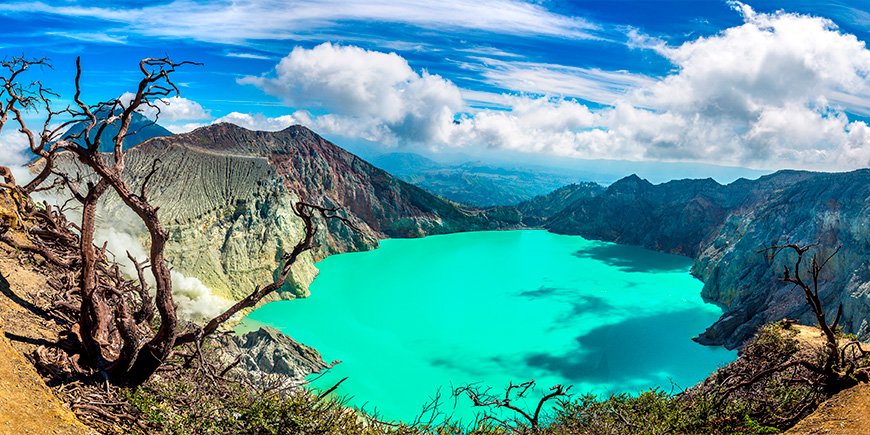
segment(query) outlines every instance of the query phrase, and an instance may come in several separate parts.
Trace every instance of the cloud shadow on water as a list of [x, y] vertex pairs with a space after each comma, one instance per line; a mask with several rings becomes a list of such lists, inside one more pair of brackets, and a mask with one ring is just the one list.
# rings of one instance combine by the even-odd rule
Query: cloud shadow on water
[[556, 287], [542, 286], [537, 289], [523, 291], [518, 294], [520, 296], [530, 298], [541, 298], [557, 296], [562, 294], [568, 289]]
[[609, 243], [596, 243], [588, 247], [577, 251], [573, 255], [578, 258], [591, 259], [599, 261], [627, 272], [643, 272], [648, 273], [685, 271], [692, 265], [691, 260], [685, 257], [661, 253], [634, 246], [620, 245]]
[[529, 299], [540, 299], [544, 298], [553, 300], [557, 300], [566, 304], [569, 308], [554, 322], [559, 324], [572, 323], [576, 322], [576, 317], [588, 313], [593, 313], [601, 315], [611, 312], [616, 308], [605, 298], [593, 295], [581, 294], [576, 289], [542, 286], [537, 289], [520, 292], [518, 295]]
[[636, 389], [637, 384], [649, 381], [656, 382], [639, 388], [659, 387], [670, 388], [669, 384], [660, 380], [671, 376], [682, 387], [689, 387], [683, 383], [693, 383], [701, 379], [727, 359], [727, 355], [713, 352], [692, 341], [692, 335], [701, 331], [713, 321], [708, 314], [693, 309], [624, 320], [615, 324], [598, 327], [585, 334], [576, 337], [575, 346], [561, 354], [537, 352], [526, 355], [524, 360], [531, 370], [543, 370], [578, 383], [610, 384], [617, 392], [627, 387]]

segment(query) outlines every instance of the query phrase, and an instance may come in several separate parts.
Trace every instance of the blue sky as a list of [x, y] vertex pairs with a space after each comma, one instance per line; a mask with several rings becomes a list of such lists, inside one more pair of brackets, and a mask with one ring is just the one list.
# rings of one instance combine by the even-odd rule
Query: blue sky
[[[175, 76], [184, 98], [173, 102], [161, 123], [178, 132], [226, 119], [251, 128], [278, 129], [295, 122], [306, 124], [339, 143], [366, 144], [382, 149], [407, 149], [475, 154], [528, 153], [579, 158], [701, 162], [773, 169], [784, 167], [839, 170], [870, 166], [870, 131], [866, 124], [870, 110], [870, 54], [864, 44], [870, 30], [870, 1], [756, 1], [745, 4], [721, 1], [521, 1], [517, 0], [373, 1], [154, 1], [143, 7], [140, 2], [11, 1], [0, 4], [0, 49], [6, 54], [50, 58], [55, 69], [31, 73], [65, 96], [70, 96], [74, 57], [82, 55], [86, 97], [94, 101], [114, 97], [133, 89], [138, 59], [167, 54], [173, 58], [203, 62], [205, 66], [186, 68]], [[15, 147], [7, 132], [2, 150]]]

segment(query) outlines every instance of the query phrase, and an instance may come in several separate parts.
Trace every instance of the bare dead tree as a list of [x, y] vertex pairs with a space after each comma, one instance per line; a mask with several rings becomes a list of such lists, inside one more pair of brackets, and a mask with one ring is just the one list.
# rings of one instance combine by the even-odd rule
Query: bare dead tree
[[[0, 63], [8, 72], [1, 77], [3, 103], [0, 119], [0, 129], [13, 116], [19, 130], [28, 140], [30, 150], [42, 159], [40, 169], [34, 180], [24, 186], [18, 186], [8, 168], [0, 168], [5, 179], [0, 188], [16, 196], [30, 219], [39, 222], [39, 231], [52, 233], [42, 238], [36, 237], [26, 246], [1, 236], [0, 241], [41, 256], [58, 266], [78, 268], [77, 291], [65, 290], [64, 294], [75, 298], [75, 302], [68, 299], [58, 304], [75, 311], [76, 320], [69, 333], [80, 345], [73, 363], [84, 362], [85, 367], [116, 384], [139, 386], [164, 364], [177, 346], [192, 343], [198, 346], [202, 337], [214, 333], [221, 325], [241, 311], [254, 306], [264, 297], [282, 287], [299, 256], [313, 248], [317, 229], [315, 218], [336, 219], [355, 229], [351, 222], [336, 214], [336, 210], [305, 202], [296, 203], [293, 210], [306, 226], [304, 236], [283, 258], [280, 272], [274, 282], [257, 289], [223, 313], [192, 332], [182, 332], [173, 299], [169, 265], [163, 252], [169, 239], [158, 214], [158, 208], [148, 198], [148, 185], [161, 166], [156, 159], [136, 190], [124, 176], [126, 151], [124, 141], [137, 133], [131, 130], [134, 115], [146, 109], [154, 110], [158, 117], [164, 100], [180, 93], [171, 77], [179, 67], [199, 64], [188, 61], [177, 62], [164, 58], [145, 58], [139, 64], [140, 80], [130, 100], [113, 99], [86, 105], [82, 96], [82, 60], [76, 59], [74, 105], [59, 111], [52, 111], [50, 98], [56, 96], [37, 82], [26, 86], [20, 84], [20, 76], [34, 65], [48, 66], [47, 61], [16, 58]], [[95, 246], [96, 212], [100, 200], [107, 191], [115, 192], [123, 203], [139, 217], [147, 229], [150, 244], [147, 262], [130, 257], [137, 271], [136, 282], [122, 277], [117, 266], [108, 260], [106, 247]], [[60, 185], [81, 205], [82, 215], [78, 226], [64, 220], [57, 209], [33, 207], [29, 194], [38, 190], [53, 176], [52, 187]], [[74, 156], [90, 173], [74, 176], [57, 167], [56, 160], [62, 153]], [[39, 108], [46, 116], [41, 131], [35, 132], [26, 123], [21, 111]], [[105, 132], [118, 130], [109, 144], [103, 144]], [[154, 296], [145, 277], [146, 269], [150, 272]], [[84, 126], [76, 132], [67, 131], [73, 125]], [[45, 247], [47, 241], [57, 246]]]
[[[832, 258], [840, 252], [839, 246], [826, 256], [817, 251], [809, 254], [817, 245], [784, 244], [771, 246], [757, 252], [769, 254], [770, 261], [784, 252], [794, 255], [794, 264], [784, 267], [779, 281], [800, 289], [817, 322], [825, 344], [819, 349], [802, 349], [792, 336], [795, 332], [790, 321], [765, 326], [744, 348], [739, 359], [720, 370], [688, 395], [709, 394], [715, 409], [720, 409], [732, 399], [750, 403], [759, 413], [758, 417], [778, 427], [789, 427], [827, 398], [862, 381], [870, 380], [870, 351], [864, 350], [860, 342], [838, 333], [838, 325], [842, 315], [842, 303], [838, 308], [833, 322], [828, 320], [821, 294], [824, 271]], [[774, 392], [789, 387], [791, 400], [784, 408], [782, 398]]]
[[[534, 410], [525, 409], [515, 403], [519, 399], [525, 399], [531, 392], [535, 391], [535, 381], [531, 380], [518, 384], [510, 383], [501, 396], [492, 394], [490, 388], [481, 388], [476, 385], [467, 385], [454, 389], [454, 397], [465, 395], [472, 401], [473, 406], [477, 407], [486, 408], [483, 419], [493, 421], [503, 428], [521, 432], [527, 428], [533, 432], [537, 432], [540, 426], [541, 413], [549, 401], [568, 396], [571, 386], [556, 385], [550, 388], [548, 392], [539, 398]], [[519, 417], [513, 419], [513, 425], [510, 420], [502, 419], [492, 413], [499, 409], [507, 409]]]
[[[870, 353], [862, 349], [860, 342], [853, 340], [841, 345], [842, 340], [838, 339], [837, 332], [843, 309], [842, 303], [839, 304], [834, 320], [829, 323], [826, 317], [826, 311], [820, 296], [820, 284], [823, 271], [833, 257], [839, 253], [841, 246], [836, 247], [833, 252], [826, 256], [821, 256], [818, 251], [813, 253], [809, 260], [809, 265], [805, 264], [805, 255], [818, 245], [785, 244], [770, 246], [760, 252], [771, 252], [773, 257], [784, 251], [794, 253], [796, 257], [793, 267], [784, 266], [781, 282], [792, 284], [803, 292], [806, 302], [816, 319], [826, 341], [823, 360], [821, 366], [812, 365], [805, 361], [797, 361], [788, 364], [801, 365], [817, 372], [824, 376], [824, 382], [831, 393], [853, 386], [859, 378], [867, 378], [870, 373], [870, 369], [860, 366], [860, 361]], [[854, 347], [854, 353], [848, 350]]]
[[[57, 140], [67, 128], [79, 120], [71, 119], [55, 124], [57, 117], [69, 114], [67, 110], [56, 112], [51, 110], [51, 99], [58, 96], [39, 81], [34, 81], [28, 84], [19, 80], [27, 71], [35, 67], [51, 68], [51, 65], [46, 58], [30, 59], [23, 57], [13, 57], [0, 62], [3, 72], [0, 76], [2, 105], [0, 109], [0, 130], [1, 132], [11, 117], [16, 122], [19, 132], [25, 136], [31, 152], [35, 155], [44, 159], [43, 167], [37, 175], [24, 186], [18, 187], [20, 191], [28, 194], [34, 192], [52, 173], [55, 155], [61, 147]], [[38, 134], [28, 126], [22, 112], [44, 110], [44, 121]]]

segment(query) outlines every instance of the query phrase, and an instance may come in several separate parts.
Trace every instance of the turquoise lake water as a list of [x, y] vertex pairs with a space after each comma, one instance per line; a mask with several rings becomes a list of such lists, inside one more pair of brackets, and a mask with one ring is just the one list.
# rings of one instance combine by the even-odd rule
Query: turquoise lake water
[[[261, 323], [273, 326], [296, 339], [319, 350], [326, 361], [343, 361], [312, 385], [326, 389], [343, 377], [349, 377], [338, 389], [355, 406], [380, 413], [381, 418], [411, 420], [438, 390], [448, 399], [453, 386], [476, 383], [502, 389], [510, 383], [533, 379], [544, 389], [559, 383], [573, 385], [572, 393], [636, 392], [651, 387], [689, 387], [737, 356], [735, 352], [700, 345], [690, 340], [718, 318], [722, 310], [700, 299], [701, 283], [689, 275], [689, 258], [535, 230], [475, 232], [413, 239], [386, 240], [374, 251], [331, 256], [317, 264], [321, 272], [312, 284], [310, 298], [269, 303], [246, 317], [248, 327]], [[470, 403], [467, 398], [459, 398], [454, 415], [469, 416]], [[447, 400], [445, 412], [454, 412], [454, 400]]]

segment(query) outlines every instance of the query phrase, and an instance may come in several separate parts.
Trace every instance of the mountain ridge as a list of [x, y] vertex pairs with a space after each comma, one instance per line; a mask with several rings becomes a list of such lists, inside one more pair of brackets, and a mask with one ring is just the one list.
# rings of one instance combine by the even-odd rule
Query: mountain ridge
[[830, 318], [834, 317], [840, 300], [844, 305], [843, 327], [863, 338], [870, 336], [870, 234], [870, 168], [850, 172], [832, 173], [786, 170], [752, 180], [739, 179], [724, 186], [711, 179], [672, 181], [655, 185], [634, 175], [618, 180], [599, 195], [577, 200], [549, 218], [544, 228], [558, 233], [579, 235], [588, 238], [642, 246], [650, 249], [692, 257], [696, 261], [691, 272], [704, 282], [702, 297], [722, 306], [726, 313], [698, 338], [699, 342], [737, 348], [762, 324], [787, 317], [800, 319], [804, 324], [814, 322], [800, 294], [777, 281], [786, 257], [769, 259], [757, 251], [773, 244], [790, 242], [810, 244], [815, 242], [823, 252], [831, 252], [842, 244], [842, 249], [829, 266], [832, 271], [823, 285], [824, 302]]

